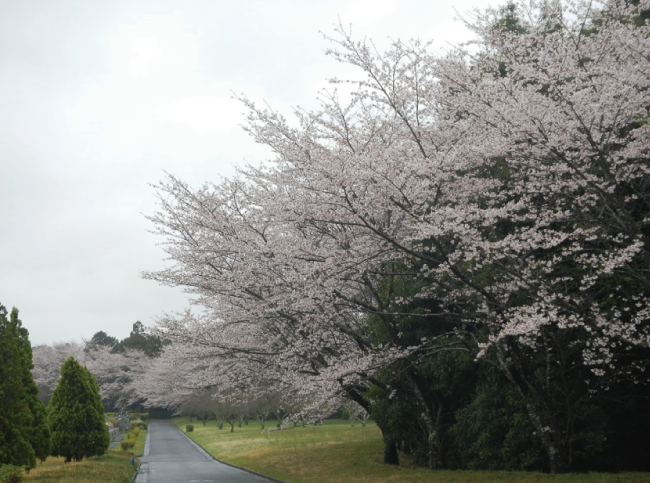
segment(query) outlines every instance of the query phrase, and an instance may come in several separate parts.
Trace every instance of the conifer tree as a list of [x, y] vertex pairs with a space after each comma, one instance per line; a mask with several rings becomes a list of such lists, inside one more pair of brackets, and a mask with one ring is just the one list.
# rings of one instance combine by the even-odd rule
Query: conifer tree
[[0, 464], [9, 464], [33, 468], [36, 464], [36, 453], [30, 442], [31, 429], [34, 422], [34, 418], [26, 401], [26, 391], [23, 385], [23, 353], [19, 342], [18, 329], [13, 321], [13, 312], [11, 320], [7, 320], [7, 309], [0, 304]]
[[79, 461], [85, 457], [103, 454], [108, 448], [110, 440], [108, 432], [104, 422], [104, 412], [99, 393], [99, 388], [86, 368], [82, 367], [74, 358], [70, 357], [63, 365], [61, 369], [61, 377], [48, 406], [48, 418], [52, 434], [52, 455], [65, 457], [67, 462], [74, 460]]
[[21, 374], [22, 384], [24, 391], [24, 400], [32, 415], [32, 421], [28, 439], [38, 459], [43, 461], [50, 455], [51, 447], [51, 438], [49, 426], [47, 422], [47, 416], [44, 404], [38, 397], [39, 390], [33, 378], [31, 370], [33, 369], [32, 350], [29, 340], [29, 333], [26, 328], [22, 327], [22, 323], [18, 317], [18, 310], [14, 307], [10, 316], [10, 322], [17, 332], [18, 340], [18, 347], [21, 359]]
[[100, 388], [95, 378], [85, 366], [81, 366], [88, 380], [88, 383], [92, 390], [91, 395], [91, 402], [97, 413], [98, 413], [102, 416], [101, 421], [101, 426], [102, 430], [98, 431], [95, 444], [97, 448], [105, 448], [98, 454], [102, 454], [107, 450], [110, 443], [110, 436], [105, 426], [103, 417], [105, 412], [100, 393]]

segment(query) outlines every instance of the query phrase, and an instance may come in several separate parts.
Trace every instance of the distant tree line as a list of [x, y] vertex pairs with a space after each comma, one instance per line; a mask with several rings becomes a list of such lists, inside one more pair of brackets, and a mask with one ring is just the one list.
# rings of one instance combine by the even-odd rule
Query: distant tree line
[[58, 369], [69, 357], [73, 357], [89, 369], [99, 385], [103, 404], [107, 410], [117, 410], [137, 405], [141, 398], [136, 395], [134, 387], [141, 379], [151, 358], [157, 357], [169, 342], [149, 334], [141, 322], [137, 321], [133, 325], [130, 335], [121, 340], [111, 336], [103, 331], [98, 331], [89, 340], [80, 342], [61, 342], [48, 345], [39, 345], [34, 348], [34, 366], [33, 374], [39, 388], [39, 398], [47, 405], [59, 378]]

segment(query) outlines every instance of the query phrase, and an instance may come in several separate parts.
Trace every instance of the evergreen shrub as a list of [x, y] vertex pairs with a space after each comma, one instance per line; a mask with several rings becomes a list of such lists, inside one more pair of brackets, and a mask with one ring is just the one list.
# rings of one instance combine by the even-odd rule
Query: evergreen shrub
[[24, 470], [22, 467], [9, 464], [0, 466], [0, 483], [19, 483], [23, 482]]
[[186, 432], [193, 432], [194, 428], [194, 425], [190, 424], [187, 424], [186, 427]]
[[110, 441], [109, 433], [104, 421], [104, 408], [99, 395], [99, 389], [94, 378], [86, 368], [81, 366], [74, 358], [70, 357], [63, 365], [61, 371], [61, 377], [48, 406], [48, 420], [52, 434], [52, 455], [65, 457], [67, 462], [74, 460], [79, 462], [85, 457], [104, 454], [108, 448]]

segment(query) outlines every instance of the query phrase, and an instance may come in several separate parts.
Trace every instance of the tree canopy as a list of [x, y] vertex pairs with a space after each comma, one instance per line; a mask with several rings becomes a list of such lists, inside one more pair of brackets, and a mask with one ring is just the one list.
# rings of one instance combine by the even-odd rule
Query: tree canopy
[[[634, 2], [514, 4], [482, 13], [468, 26], [477, 34], [476, 50], [457, 49], [444, 56], [434, 56], [422, 41], [396, 42], [383, 54], [339, 28], [329, 55], [362, 71], [349, 103], [340, 102], [336, 91], [322, 95], [322, 108], [315, 112], [295, 111], [294, 121], [241, 97], [249, 112], [247, 129], [255, 141], [271, 147], [276, 156], [262, 167], [243, 169], [238, 177], [195, 189], [171, 175], [157, 186], [161, 209], [151, 217], [175, 265], [145, 276], [171, 286], [185, 286], [206, 313], [160, 319], [158, 335], [172, 340], [176, 359], [195, 366], [185, 377], [196, 385], [233, 388], [253, 399], [270, 385], [304, 399], [301, 416], [318, 413], [340, 398], [352, 399], [376, 415], [391, 455], [398, 445], [432, 468], [482, 466], [487, 449], [505, 448], [497, 460], [499, 467], [528, 467], [560, 472], [572, 469], [646, 469], [649, 388], [646, 370], [650, 361], [650, 209], [650, 127], [648, 123], [650, 28], [644, 14], [650, 7], [646, 0]], [[490, 410], [497, 404], [508, 408], [508, 417], [498, 419]], [[626, 422], [625, 411], [635, 413], [635, 429]]]

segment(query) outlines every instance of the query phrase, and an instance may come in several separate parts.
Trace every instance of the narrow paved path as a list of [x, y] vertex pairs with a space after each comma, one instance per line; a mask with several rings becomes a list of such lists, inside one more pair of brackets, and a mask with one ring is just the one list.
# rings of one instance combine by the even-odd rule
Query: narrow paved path
[[109, 450], [114, 448], [121, 442], [125, 435], [125, 433], [121, 433], [112, 438], [108, 448]]
[[151, 420], [147, 437], [148, 444], [145, 444], [144, 456], [140, 458], [142, 463], [135, 483], [180, 483], [184, 482], [253, 483], [268, 483], [273, 481], [224, 464], [215, 460], [187, 437], [169, 420]]

